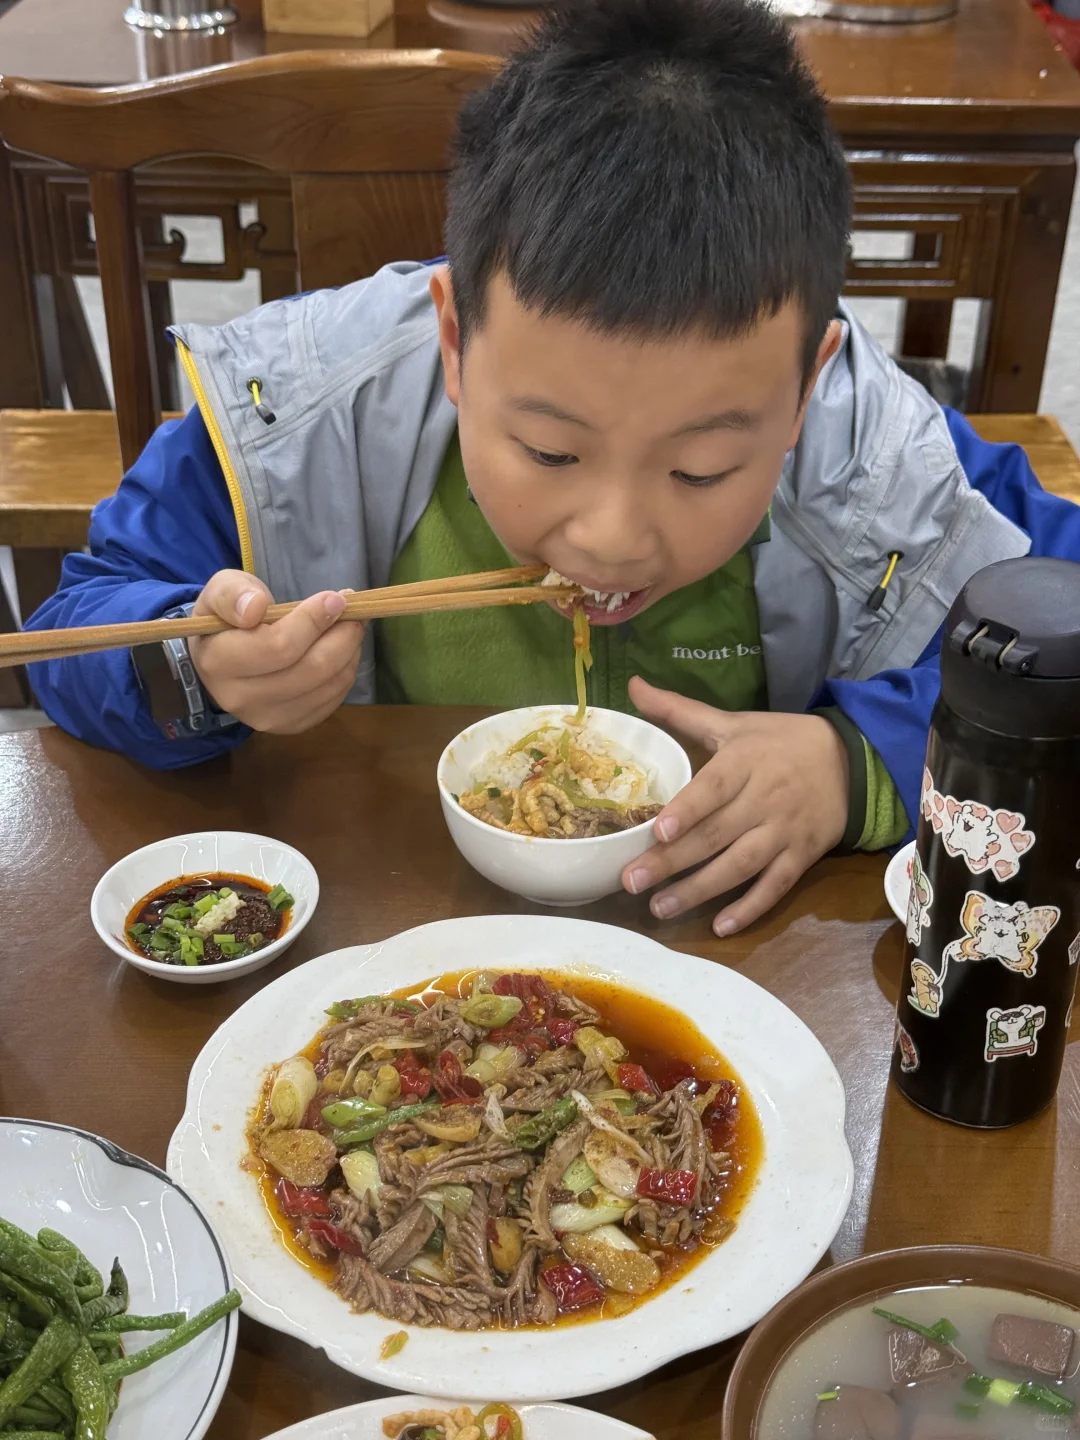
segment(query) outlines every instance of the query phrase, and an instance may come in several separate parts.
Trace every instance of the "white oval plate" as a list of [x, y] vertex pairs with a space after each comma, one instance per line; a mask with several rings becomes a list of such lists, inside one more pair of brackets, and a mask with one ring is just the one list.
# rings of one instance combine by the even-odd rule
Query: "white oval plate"
[[[167, 1167], [214, 1215], [224, 1232], [248, 1314], [324, 1350], [340, 1366], [390, 1388], [434, 1395], [487, 1394], [537, 1401], [594, 1393], [647, 1374], [670, 1360], [741, 1333], [806, 1277], [826, 1250], [846, 1212], [852, 1185], [852, 1162], [844, 1137], [844, 1091], [834, 1066], [811, 1031], [777, 999], [730, 968], [674, 952], [632, 931], [560, 917], [488, 916], [436, 922], [371, 946], [344, 949], [312, 960], [262, 989], [221, 1026], [196, 1060], [189, 1082], [187, 1108], [169, 1147]], [[465, 1334], [413, 1327], [405, 1349], [385, 1362], [378, 1357], [381, 1343], [401, 1327], [375, 1315], [358, 1315], [283, 1249], [253, 1179], [239, 1164], [247, 1149], [245, 1125], [266, 1069], [309, 1043], [334, 1000], [417, 984], [440, 973], [483, 968], [598, 972], [688, 1013], [740, 1074], [758, 1109], [766, 1142], [759, 1178], [731, 1238], [674, 1285], [625, 1317], [578, 1327]]]
[[884, 882], [885, 894], [889, 905], [897, 919], [906, 924], [907, 912], [911, 881], [911, 864], [916, 846], [914, 841], [904, 846], [892, 857], [886, 871]]
[[[37, 1121], [0, 1118], [0, 1215], [32, 1234], [46, 1226], [72, 1239], [107, 1278], [114, 1257], [120, 1258], [130, 1285], [130, 1312], [143, 1315], [180, 1310], [193, 1314], [219, 1298], [233, 1285], [227, 1258], [208, 1221], [196, 1203], [161, 1170], [87, 1131]], [[116, 1414], [109, 1426], [109, 1440], [202, 1440], [217, 1410], [232, 1368], [239, 1320], [235, 1311], [183, 1349], [124, 1381]], [[129, 1353], [161, 1338], [160, 1334], [131, 1334], [124, 1337]]]
[[[345, 1408], [306, 1420], [274, 1434], [267, 1440], [385, 1440], [381, 1420], [387, 1416], [427, 1409], [448, 1410], [468, 1403], [476, 1412], [484, 1402], [396, 1395]], [[524, 1440], [655, 1440], [649, 1433], [594, 1412], [560, 1404], [515, 1405], [522, 1419]]]

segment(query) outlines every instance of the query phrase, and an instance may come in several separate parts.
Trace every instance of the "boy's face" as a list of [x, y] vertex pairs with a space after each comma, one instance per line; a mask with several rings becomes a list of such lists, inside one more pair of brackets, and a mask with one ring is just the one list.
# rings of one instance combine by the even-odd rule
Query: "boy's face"
[[[588, 605], [590, 621], [619, 624], [663, 596], [717, 570], [747, 542], [766, 513], [787, 452], [797, 441], [805, 403], [801, 379], [803, 316], [792, 303], [740, 340], [719, 340], [696, 335], [645, 341], [595, 332], [574, 320], [542, 316], [520, 305], [502, 274], [490, 284], [483, 324], [471, 337], [463, 367], [449, 271], [444, 266], [433, 275], [447, 392], [458, 408], [461, 452], [472, 493], [496, 535], [520, 563], [541, 562], [590, 590], [629, 593], [616, 608]], [[839, 342], [839, 326], [832, 325], [817, 358], [818, 371]]]

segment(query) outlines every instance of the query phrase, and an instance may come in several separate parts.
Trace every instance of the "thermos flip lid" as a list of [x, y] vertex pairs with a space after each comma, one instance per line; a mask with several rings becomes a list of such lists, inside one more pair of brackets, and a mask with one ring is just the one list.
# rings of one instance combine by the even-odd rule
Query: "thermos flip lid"
[[956, 599], [947, 618], [941, 656], [943, 699], [957, 714], [985, 728], [1018, 737], [1080, 737], [1080, 564], [1056, 558], [1027, 556], [1000, 561], [974, 574]]

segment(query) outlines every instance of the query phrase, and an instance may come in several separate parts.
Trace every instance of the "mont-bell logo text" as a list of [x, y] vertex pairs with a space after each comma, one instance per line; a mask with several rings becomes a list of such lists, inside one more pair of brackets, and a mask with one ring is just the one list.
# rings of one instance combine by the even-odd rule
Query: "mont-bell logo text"
[[726, 646], [709, 649], [672, 646], [672, 658], [676, 660], [711, 661], [716, 662], [761, 655], [761, 645], [748, 646], [739, 643], [734, 646]]

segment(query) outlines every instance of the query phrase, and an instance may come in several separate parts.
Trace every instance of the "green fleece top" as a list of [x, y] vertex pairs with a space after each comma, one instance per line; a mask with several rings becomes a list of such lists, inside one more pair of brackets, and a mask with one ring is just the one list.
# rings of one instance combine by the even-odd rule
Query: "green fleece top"
[[[590, 704], [633, 712], [627, 691], [629, 678], [636, 673], [651, 683], [729, 711], [769, 709], [750, 546], [769, 540], [768, 517], [748, 544], [716, 572], [659, 600], [624, 626], [591, 628], [593, 668], [587, 679]], [[377, 698], [385, 703], [482, 705], [500, 709], [573, 700], [573, 651], [568, 621], [545, 604], [393, 618], [377, 624]], [[432, 498], [391, 570], [391, 584], [506, 567], [513, 562], [470, 497], [456, 433], [446, 453]], [[852, 809], [845, 841], [848, 848], [874, 849], [897, 843], [909, 827], [906, 814], [881, 759], [846, 717], [829, 710], [848, 750]]]

